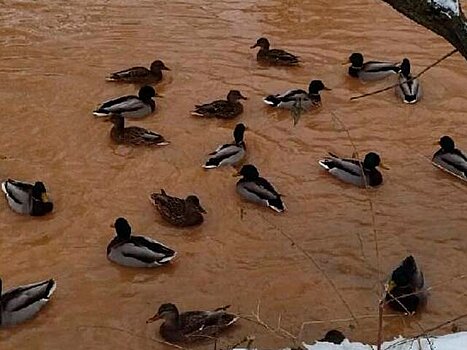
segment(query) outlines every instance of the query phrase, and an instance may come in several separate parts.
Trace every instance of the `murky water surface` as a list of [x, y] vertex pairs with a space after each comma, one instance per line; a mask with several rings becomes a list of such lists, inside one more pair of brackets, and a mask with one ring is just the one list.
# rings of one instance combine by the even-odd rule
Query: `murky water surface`
[[[467, 281], [456, 277], [466, 272], [466, 186], [433, 167], [427, 159], [437, 148], [432, 144], [443, 134], [451, 135], [467, 150], [465, 119], [467, 73], [465, 60], [457, 54], [423, 75], [424, 101], [414, 106], [402, 105], [391, 91], [350, 103], [349, 97], [388, 85], [393, 80], [364, 84], [346, 77], [346, 67], [339, 64], [353, 51], [361, 51], [370, 59], [398, 60], [410, 56], [414, 71], [419, 71], [452, 49], [446, 42], [425, 29], [410, 22], [379, 1], [171, 1], [6, 1], [0, 3], [0, 58], [1, 154], [9, 158], [0, 162], [0, 176], [45, 181], [57, 206], [52, 216], [34, 219], [13, 214], [3, 200], [0, 204], [0, 266], [5, 288], [54, 276], [59, 285], [52, 301], [35, 320], [0, 333], [1, 349], [145, 349], [165, 347], [147, 338], [156, 336], [157, 325], [144, 324], [162, 302], [172, 301], [184, 309], [212, 308], [231, 303], [233, 311], [250, 315], [261, 301], [261, 320], [276, 328], [279, 316], [283, 327], [295, 335], [304, 321], [346, 319], [352, 316], [330, 283], [330, 279], [355, 316], [376, 315], [380, 283], [405, 255], [414, 254], [424, 270], [427, 282], [433, 287], [426, 310], [416, 318], [390, 318], [385, 321], [385, 338], [420, 333], [419, 325], [427, 328], [467, 311]], [[113, 145], [109, 139], [110, 125], [91, 116], [94, 105], [107, 98], [134, 92], [138, 87], [104, 82], [107, 73], [134, 65], [147, 65], [158, 57], [172, 69], [156, 89], [164, 95], [156, 114], [136, 123], [164, 134], [172, 143], [168, 148], [130, 150]], [[215, 146], [231, 139], [231, 130], [239, 120], [247, 125], [248, 159], [282, 192], [289, 211], [283, 215], [244, 202], [236, 195], [232, 168], [206, 172], [199, 166]], [[125, 216], [137, 232], [155, 237], [179, 250], [179, 259], [172, 266], [150, 271], [121, 268], [105, 260], [105, 250], [114, 233], [110, 225], [117, 216]], [[329, 151], [350, 155], [353, 149], [336, 116], [345, 123], [360, 154], [375, 149], [392, 170], [384, 171], [385, 184], [377, 190], [363, 191], [337, 182], [318, 167], [317, 160]], [[148, 194], [162, 188], [175, 195], [198, 194], [208, 214], [203, 226], [179, 231], [162, 222], [149, 203]], [[262, 104], [260, 96], [292, 87], [306, 87], [312, 78], [322, 79], [333, 91], [323, 93], [322, 111], [304, 116], [294, 129], [289, 113], [271, 110]], [[243, 115], [234, 121], [201, 120], [188, 116], [194, 104], [222, 97], [233, 87], [249, 97]], [[262, 35], [269, 37], [273, 45], [299, 54], [304, 62], [300, 68], [283, 69], [258, 65], [250, 46]], [[352, 321], [307, 324], [302, 337], [311, 342], [330, 328], [340, 328], [352, 339], [371, 342], [376, 341], [377, 318]], [[256, 345], [272, 348], [290, 344], [289, 339], [278, 337], [256, 324], [243, 320], [221, 342], [233, 344], [247, 335], [256, 335]], [[369, 199], [373, 202], [379, 250], [377, 259]]]

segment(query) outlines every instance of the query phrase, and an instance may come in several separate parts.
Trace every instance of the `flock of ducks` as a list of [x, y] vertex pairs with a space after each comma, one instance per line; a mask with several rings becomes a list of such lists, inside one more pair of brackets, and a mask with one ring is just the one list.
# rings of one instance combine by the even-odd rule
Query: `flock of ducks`
[[[114, 98], [104, 102], [93, 111], [94, 116], [108, 119], [113, 125], [110, 131], [110, 137], [116, 144], [155, 146], [161, 146], [170, 144], [161, 134], [136, 126], [125, 127], [125, 120], [143, 118], [153, 113], [156, 109], [155, 97], [159, 96], [151, 85], [163, 80], [162, 70], [169, 70], [161, 60], [155, 60], [149, 68], [135, 67], [113, 73], [108, 77], [108, 81], [143, 84], [137, 95], [130, 95]], [[180, 312], [174, 304], [168, 303], [161, 305], [155, 315], [146, 322], [164, 319], [159, 331], [164, 339], [173, 342], [182, 342], [209, 338], [235, 323], [239, 317], [226, 311], [228, 306], [211, 311], [196, 311]], [[133, 234], [131, 226], [125, 218], [121, 217], [115, 220], [114, 226], [116, 235], [107, 246], [107, 257], [110, 261], [125, 266], [139, 268], [150, 268], [168, 264], [176, 257], [176, 251], [152, 238]], [[2, 284], [0, 279], [0, 326], [11, 326], [32, 318], [47, 302], [56, 288], [56, 281], [50, 280], [18, 287], [2, 293]], [[363, 80], [379, 80], [398, 73], [399, 83], [395, 91], [405, 103], [414, 103], [420, 100], [422, 94], [420, 82], [411, 76], [409, 59], [404, 59], [400, 65], [387, 62], [373, 61], [365, 62], [362, 53], [352, 53], [349, 58], [348, 75]], [[424, 278], [413, 257], [409, 256], [393, 271], [387, 286], [386, 302], [397, 311], [414, 312], [421, 305], [425, 297]], [[342, 158], [334, 154], [319, 160], [319, 165], [339, 180], [360, 187], [375, 187], [383, 184], [383, 177], [376, 167], [384, 167], [378, 154], [370, 151], [362, 160], [354, 158]], [[45, 185], [41, 182], [30, 183], [9, 179], [2, 183], [1, 187], [10, 208], [17, 213], [35, 216], [45, 215], [53, 210], [53, 204], [48, 197]], [[170, 196], [162, 188], [159, 193], [152, 193], [149, 198], [163, 220], [177, 227], [184, 227], [202, 224], [206, 213], [197, 196], [190, 195], [184, 199]], [[277, 212], [284, 212], [286, 208], [281, 195], [269, 181], [260, 176], [258, 169], [251, 163], [242, 166], [237, 175], [242, 177], [236, 184], [237, 193], [248, 201], [270, 208]], [[268, 96], [263, 99], [267, 105], [279, 108], [309, 110], [321, 106], [320, 91], [331, 90], [320, 80], [311, 80], [308, 90], [296, 89]], [[208, 155], [203, 167], [209, 169], [230, 165], [238, 165], [244, 160], [246, 153], [244, 135], [247, 127], [240, 122], [234, 129], [232, 142], [221, 145]], [[440, 148], [434, 155], [432, 160], [435, 165], [460, 178], [467, 181], [467, 159], [449, 136], [442, 136], [439, 142]], [[237, 90], [231, 90], [225, 99], [195, 106], [192, 116], [211, 118], [232, 119], [244, 112], [240, 100], [248, 100]], [[294, 66], [300, 63], [299, 57], [281, 49], [271, 49], [267, 38], [260, 38], [251, 48], [259, 47], [256, 60], [272, 65]]]

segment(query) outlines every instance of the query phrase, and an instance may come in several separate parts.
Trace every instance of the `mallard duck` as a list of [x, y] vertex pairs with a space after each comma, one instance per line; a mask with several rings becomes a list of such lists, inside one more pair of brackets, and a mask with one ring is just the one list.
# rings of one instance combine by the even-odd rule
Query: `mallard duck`
[[246, 150], [245, 146], [244, 137], [245, 128], [244, 124], [240, 123], [241, 124], [237, 124], [233, 133], [234, 137], [234, 142], [232, 143], [221, 145], [213, 152], [209, 154], [210, 156], [209, 158], [203, 166], [204, 168], [208, 169], [215, 168], [226, 165], [233, 165], [239, 162], [244, 158]]
[[401, 98], [404, 103], [413, 104], [420, 100], [422, 96], [422, 89], [420, 84], [419, 79], [413, 79], [411, 73], [410, 65], [410, 61], [405, 57], [402, 62], [400, 67], [399, 80], [399, 84], [395, 88], [396, 94]]
[[236, 189], [240, 196], [252, 202], [265, 206], [267, 206], [277, 212], [282, 212], [285, 210], [285, 206], [281, 198], [281, 196], [271, 184], [265, 179], [259, 176], [259, 173], [257, 169], [254, 165], [249, 164], [243, 166], [240, 171], [236, 176], [243, 176], [243, 178], [238, 181], [236, 185]]
[[353, 77], [359, 78], [367, 81], [383, 79], [391, 75], [399, 73], [400, 67], [396, 64], [388, 62], [373, 61], [365, 62], [362, 53], [352, 53], [349, 58], [348, 62], [346, 62], [343, 64], [352, 63], [348, 70], [348, 74]]
[[167, 145], [170, 143], [161, 135], [151, 131], [144, 128], [135, 126], [125, 127], [125, 122], [122, 116], [115, 115], [110, 117], [110, 121], [114, 124], [110, 131], [110, 136], [113, 141], [118, 144], [123, 144], [139, 146], [139, 145], [150, 146], [162, 146]]
[[319, 92], [322, 90], [332, 90], [325, 86], [321, 80], [312, 80], [309, 85], [308, 93], [301, 89], [297, 89], [289, 90], [283, 93], [274, 95], [269, 95], [263, 99], [264, 103], [273, 107], [276, 107], [290, 109], [300, 107], [305, 110], [312, 107], [316, 107], [321, 105], [321, 100]]
[[299, 64], [299, 57], [295, 55], [281, 49], [270, 49], [270, 45], [269, 40], [263, 37], [258, 39], [254, 45], [250, 47], [252, 49], [257, 47], [261, 47], [257, 54], [257, 60], [260, 61], [265, 62], [276, 65], [286, 65], [290, 66]]
[[32, 216], [41, 216], [53, 211], [53, 203], [49, 200], [45, 186], [43, 182], [38, 181], [33, 184], [31, 183], [8, 179], [1, 184], [2, 191], [4, 192], [8, 203], [12, 210], [20, 214], [28, 214]]
[[167, 303], [161, 305], [155, 315], [147, 320], [146, 323], [151, 323], [160, 319], [164, 320], [159, 330], [162, 337], [166, 340], [174, 343], [199, 341], [211, 339], [219, 333], [233, 324], [238, 320], [238, 316], [225, 312], [230, 305], [216, 309], [213, 311], [189, 311], [180, 313], [175, 305], [171, 303]]
[[382, 174], [375, 168], [379, 166], [385, 169], [387, 169], [381, 162], [380, 156], [376, 153], [370, 152], [364, 158], [363, 162], [357, 159], [349, 158], [341, 158], [329, 152], [330, 157], [320, 160], [319, 164], [330, 173], [342, 181], [361, 187], [372, 186], [372, 187], [381, 185], [383, 181]]
[[235, 117], [239, 115], [243, 112], [243, 105], [239, 101], [240, 99], [247, 100], [238, 90], [230, 90], [227, 96], [226, 100], [218, 100], [208, 103], [200, 105], [195, 105], [195, 110], [190, 113], [194, 116], [207, 117], [214, 117], [222, 119], [230, 119]]
[[17, 287], [2, 293], [2, 281], [0, 278], [0, 326], [10, 326], [18, 324], [30, 319], [49, 301], [50, 297], [56, 289], [56, 282], [52, 279], [45, 281]]
[[107, 247], [107, 255], [108, 259], [120, 265], [132, 267], [155, 267], [167, 264], [176, 256], [176, 252], [163, 244], [145, 236], [138, 236], [132, 235], [132, 229], [128, 222], [125, 218], [120, 217], [115, 221], [114, 225], [117, 236], [111, 241]]
[[156, 93], [153, 87], [149, 86], [144, 86], [139, 89], [138, 96], [132, 95], [128, 95], [109, 100], [102, 103], [93, 113], [94, 116], [99, 117], [108, 117], [114, 115], [120, 115], [126, 118], [142, 118], [149, 115], [155, 111], [156, 105], [152, 97], [163, 97]]
[[183, 199], [167, 195], [165, 191], [162, 188], [160, 193], [154, 193], [150, 195], [153, 203], [163, 219], [175, 226], [183, 227], [197, 225], [201, 224], [203, 221], [203, 217], [202, 213], [207, 213], [201, 205], [198, 197], [194, 195], [190, 195]]
[[423, 273], [419, 270], [413, 257], [414, 256], [407, 256], [402, 262], [392, 273], [391, 277], [387, 285], [387, 293], [385, 299], [387, 304], [396, 311], [409, 312], [415, 312], [419, 305], [420, 305], [426, 300], [426, 290], [424, 286], [424, 280]]
[[455, 142], [450, 136], [444, 136], [440, 138], [438, 143], [441, 147], [433, 156], [432, 161], [435, 165], [452, 174], [464, 180], [467, 180], [467, 156], [460, 150], [455, 147]]
[[344, 334], [338, 330], [333, 329], [333, 330], [328, 331], [325, 336], [325, 337], [319, 340], [321, 342], [327, 342], [335, 344], [341, 344], [346, 338]]
[[134, 67], [124, 70], [112, 73], [106, 79], [107, 81], [116, 82], [137, 83], [146, 82], [157, 83], [161, 81], [163, 77], [162, 70], [166, 70], [171, 71], [161, 60], [157, 60], [151, 63], [150, 69], [143, 67]]

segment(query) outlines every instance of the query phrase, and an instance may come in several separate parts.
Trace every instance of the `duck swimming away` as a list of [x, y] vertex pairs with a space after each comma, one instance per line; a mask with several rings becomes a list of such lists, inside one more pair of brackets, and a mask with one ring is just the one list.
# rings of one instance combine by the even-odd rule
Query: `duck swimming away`
[[236, 117], [243, 112], [243, 106], [238, 100], [248, 100], [237, 90], [230, 90], [227, 96], [226, 100], [218, 100], [208, 103], [195, 106], [195, 110], [191, 112], [191, 115], [195, 116], [212, 118], [213, 117], [223, 119], [231, 119]]
[[256, 43], [250, 47], [252, 49], [257, 47], [261, 47], [257, 54], [257, 61], [263, 62], [275, 65], [294, 66], [299, 64], [299, 57], [284, 50], [280, 49], [270, 49], [270, 45], [269, 40], [263, 37], [258, 39]]
[[162, 70], [171, 71], [161, 60], [156, 60], [151, 64], [150, 69], [143, 67], [134, 67], [120, 71], [112, 73], [105, 80], [113, 82], [136, 83], [151, 83], [155, 84], [161, 81], [163, 77]]
[[240, 162], [244, 158], [246, 151], [244, 136], [245, 128], [244, 124], [240, 123], [241, 124], [237, 124], [233, 133], [234, 137], [234, 142], [232, 143], [221, 145], [213, 152], [209, 154], [210, 156], [209, 158], [203, 166], [204, 168], [209, 169], [216, 168], [221, 166], [230, 165], [234, 165]]
[[33, 216], [42, 216], [53, 211], [53, 205], [48, 196], [47, 191], [43, 182], [38, 181], [33, 184], [16, 180], [8, 179], [1, 184], [2, 190], [5, 194], [8, 204], [13, 211], [20, 214], [25, 214]]
[[395, 88], [396, 95], [405, 103], [412, 104], [417, 102], [421, 99], [422, 95], [422, 90], [421, 85], [419, 79], [413, 79], [411, 72], [410, 61], [406, 58], [404, 58], [401, 65], [400, 69], [399, 78], [399, 84]]
[[348, 74], [352, 77], [359, 78], [364, 81], [371, 81], [376, 80], [383, 79], [392, 75], [399, 73], [400, 69], [399, 65], [388, 62], [374, 61], [364, 62], [363, 54], [359, 53], [352, 53], [349, 58], [347, 62], [342, 64], [352, 63], [348, 70]]
[[442, 136], [437, 144], [438, 144], [442, 147], [433, 155], [432, 162], [434, 165], [451, 174], [467, 182], [467, 156], [460, 150], [455, 147], [455, 143], [453, 139], [449, 136]]

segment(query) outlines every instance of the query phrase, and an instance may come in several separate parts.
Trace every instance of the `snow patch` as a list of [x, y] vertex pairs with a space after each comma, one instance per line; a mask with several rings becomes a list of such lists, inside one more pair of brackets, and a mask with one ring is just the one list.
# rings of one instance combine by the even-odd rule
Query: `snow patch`
[[428, 0], [428, 3], [433, 7], [439, 10], [444, 13], [444, 14], [450, 18], [452, 17], [450, 16], [458, 16], [460, 15], [459, 4], [459, 0]]

